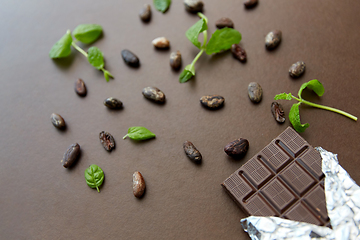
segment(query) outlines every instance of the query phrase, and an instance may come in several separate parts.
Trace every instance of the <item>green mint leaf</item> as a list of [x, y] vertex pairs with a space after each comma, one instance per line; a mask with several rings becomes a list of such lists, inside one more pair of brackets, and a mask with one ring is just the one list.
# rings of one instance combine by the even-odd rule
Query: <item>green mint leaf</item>
[[179, 81], [180, 83], [184, 83], [191, 79], [194, 75], [189, 71], [184, 69], [182, 73], [181, 73], [179, 77]]
[[186, 36], [195, 46], [199, 48], [201, 47], [201, 43], [198, 41], [198, 37], [200, 33], [208, 29], [207, 28], [206, 20], [202, 18], [191, 27], [187, 30], [186, 35]]
[[103, 54], [99, 48], [95, 47], [92, 47], [88, 49], [88, 59], [89, 63], [99, 70], [101, 70], [104, 66]]
[[164, 13], [167, 11], [171, 4], [171, 0], [153, 0], [154, 5], [157, 10]]
[[300, 121], [299, 106], [302, 103], [298, 102], [300, 103], [293, 104], [290, 110], [289, 115], [289, 119], [292, 124], [294, 128], [297, 132], [304, 132], [306, 128], [310, 127], [308, 123], [303, 124], [302, 125]]
[[323, 85], [316, 79], [312, 80], [310, 80], [310, 81], [303, 84], [302, 85], [299, 90], [298, 95], [300, 99], [301, 97], [302, 92], [306, 87], [312, 89], [318, 96], [322, 96], [323, 95], [325, 90], [324, 89]]
[[102, 28], [100, 25], [94, 24], [82, 24], [80, 25], [79, 25], [74, 29], [73, 34], [76, 39], [86, 44], [91, 43], [93, 42], [99, 38], [102, 32]]
[[241, 35], [237, 30], [230, 28], [222, 28], [224, 29], [217, 30], [213, 33], [206, 47], [206, 53], [209, 55], [215, 53], [217, 53], [223, 50], [227, 50], [230, 49], [233, 44], [237, 44], [239, 43], [241, 39]]
[[54, 58], [53, 59], [57, 58], [61, 58], [69, 56], [71, 53], [71, 45], [73, 40], [72, 39], [70, 30], [68, 30], [66, 34], [59, 40], [54, 44], [49, 53], [50, 58]]
[[128, 130], [128, 134], [123, 137], [124, 140], [127, 136], [128, 137], [134, 140], [146, 140], [152, 138], [154, 138], [156, 135], [144, 127], [139, 126], [137, 127], [130, 127]]
[[84, 174], [86, 182], [90, 188], [96, 188], [98, 192], [100, 192], [99, 188], [102, 184], [104, 179], [104, 173], [102, 169], [98, 166], [94, 164], [93, 164], [86, 169]]
[[282, 100], [280, 99], [287, 100], [292, 100], [291, 93], [287, 94], [288, 93], [280, 93], [282, 94], [277, 94], [274, 98], [274, 100]]

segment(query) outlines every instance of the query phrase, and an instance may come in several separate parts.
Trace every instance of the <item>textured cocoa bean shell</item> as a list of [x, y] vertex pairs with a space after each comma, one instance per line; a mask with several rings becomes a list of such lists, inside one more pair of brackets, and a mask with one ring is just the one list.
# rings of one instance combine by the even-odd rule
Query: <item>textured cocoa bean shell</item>
[[243, 157], [246, 153], [247, 152], [249, 147], [249, 143], [247, 139], [241, 138], [231, 142], [224, 147], [224, 150], [227, 155], [238, 158], [239, 157]]
[[202, 159], [202, 155], [201, 154], [195, 146], [190, 141], [186, 141], [183, 143], [183, 147], [186, 154], [189, 159], [196, 163], [201, 163]]
[[115, 141], [113, 137], [110, 133], [103, 131], [99, 133], [99, 136], [100, 142], [105, 149], [105, 150], [110, 151], [112, 151], [115, 147]]

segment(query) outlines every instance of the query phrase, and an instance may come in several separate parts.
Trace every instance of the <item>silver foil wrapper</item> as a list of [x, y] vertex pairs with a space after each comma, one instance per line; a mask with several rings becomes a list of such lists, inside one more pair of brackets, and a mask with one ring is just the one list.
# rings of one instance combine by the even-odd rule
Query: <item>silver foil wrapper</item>
[[325, 192], [327, 209], [332, 228], [318, 226], [307, 223], [294, 221], [276, 217], [261, 217], [251, 216], [241, 220], [241, 224], [243, 228], [249, 235], [252, 240], [288, 239], [324, 239], [328, 240], [332, 239], [341, 240], [347, 240], [360, 239], [360, 188], [345, 170], [338, 164], [337, 155], [327, 151], [320, 147], [314, 148], [321, 154], [322, 160], [322, 170], [325, 175]]

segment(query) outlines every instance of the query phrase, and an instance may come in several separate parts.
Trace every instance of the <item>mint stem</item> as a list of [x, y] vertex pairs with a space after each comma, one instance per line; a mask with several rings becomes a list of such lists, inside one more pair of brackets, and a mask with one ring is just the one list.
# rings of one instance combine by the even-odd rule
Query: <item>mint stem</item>
[[204, 49], [202, 49], [196, 56], [193, 60], [191, 64], [191, 66], [194, 66], [196, 62], [200, 57], [204, 51]]
[[88, 54], [81, 48], [77, 45], [76, 44], [75, 42], [72, 42], [72, 46], [81, 53], [87, 58], [88, 56]]
[[99, 188], [96, 186], [98, 192], [100, 192]]
[[297, 98], [293, 96], [290, 96], [294, 99], [300, 102], [311, 106], [330, 111], [335, 112], [339, 114], [341, 114], [355, 121], [357, 121], [357, 117], [341, 110], [326, 106], [318, 104], [313, 103], [305, 100], [303, 99]]
[[127, 139], [125, 138], [129, 135], [127, 134], [123, 137], [123, 139]]
[[[88, 54], [73, 41], [72, 44], [72, 46], [87, 58], [88, 58]], [[108, 71], [104, 69], [104, 67], [100, 68], [99, 70], [103, 71], [103, 72], [108, 74], [109, 77], [114, 78], [112, 74]]]

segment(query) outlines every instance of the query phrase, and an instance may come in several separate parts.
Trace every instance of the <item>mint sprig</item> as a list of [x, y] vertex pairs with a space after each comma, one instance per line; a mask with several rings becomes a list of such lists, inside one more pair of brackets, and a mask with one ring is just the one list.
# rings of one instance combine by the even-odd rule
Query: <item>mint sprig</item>
[[[108, 71], [104, 69], [104, 65], [103, 54], [98, 47], [92, 47], [88, 49], [88, 52], [85, 51], [76, 44], [73, 40], [70, 30], [67, 30], [66, 34], [57, 42], [54, 44], [49, 53], [50, 58], [54, 59], [68, 57], [71, 53], [71, 45], [78, 51], [82, 54], [88, 59], [89, 63], [99, 70], [103, 71], [106, 81], [109, 81], [109, 77], [113, 78], [112, 74]], [[77, 26], [73, 32], [75, 38], [80, 41], [87, 44], [93, 42], [99, 38], [102, 32], [102, 26], [95, 24], [82, 24]]]
[[284, 93], [278, 94], [273, 98], [276, 100], [290, 100], [294, 99], [298, 101], [298, 103], [293, 104], [290, 110], [289, 115], [289, 119], [292, 124], [294, 128], [297, 132], [303, 132], [309, 127], [309, 123], [301, 124], [300, 118], [299, 107], [301, 103], [303, 103], [315, 107], [326, 110], [335, 112], [343, 115], [357, 122], [357, 117], [350, 114], [341, 110], [330, 107], [317, 104], [304, 100], [301, 96], [302, 92], [306, 87], [314, 91], [318, 96], [322, 96], [325, 91], [323, 86], [321, 82], [316, 79], [310, 81], [303, 84], [300, 88], [298, 92], [298, 98], [294, 96], [290, 93]]
[[[208, 20], [206, 16], [199, 12], [198, 15], [201, 19], [188, 29], [185, 35], [200, 51], [193, 60], [191, 64], [187, 65], [179, 77], [179, 82], [182, 83], [186, 82], [192, 78], [195, 74], [195, 65], [196, 61], [200, 58], [204, 51], [209, 55], [220, 52], [220, 51], [227, 50], [231, 48], [232, 44], [236, 44], [240, 42], [241, 38], [241, 34], [237, 30], [230, 28], [225, 28], [215, 31], [210, 38], [209, 42], [207, 42], [207, 38]], [[203, 33], [203, 38], [204, 40], [202, 46], [198, 39], [200, 33]]]

